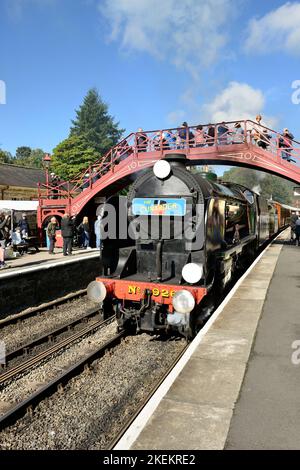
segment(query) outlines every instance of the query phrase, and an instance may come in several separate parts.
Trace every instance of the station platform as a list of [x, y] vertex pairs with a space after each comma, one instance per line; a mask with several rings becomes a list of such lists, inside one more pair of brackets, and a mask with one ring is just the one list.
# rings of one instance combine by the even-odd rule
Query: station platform
[[[33, 252], [11, 259], [5, 259], [6, 268], [0, 270], [0, 277], [5, 274], [9, 272], [12, 268], [15, 269], [26, 268], [30, 266], [39, 265], [45, 263], [54, 262], [58, 262], [67, 261], [68, 257], [63, 256], [63, 252], [62, 248], [55, 248], [54, 255], [50, 255], [46, 247], [41, 247], [38, 252]], [[79, 256], [89, 256], [95, 253], [99, 253], [99, 249], [95, 248], [91, 249], [79, 249], [73, 248], [72, 258]]]
[[94, 280], [100, 273], [99, 249], [74, 250], [72, 256], [63, 256], [62, 249], [57, 248], [54, 255], [50, 255], [46, 248], [42, 248], [40, 252], [32, 254], [24, 255], [22, 257], [6, 261], [9, 267], [0, 270], [0, 320], [15, 315], [28, 308], [35, 307], [57, 299], [86, 288], [90, 282]]
[[[238, 282], [192, 343], [168, 378], [160, 387], [117, 445], [115, 450], [211, 450], [234, 449], [300, 449], [300, 285], [300, 248], [289, 243], [290, 232], [288, 228], [266, 249]], [[295, 348], [298, 344], [299, 354]]]

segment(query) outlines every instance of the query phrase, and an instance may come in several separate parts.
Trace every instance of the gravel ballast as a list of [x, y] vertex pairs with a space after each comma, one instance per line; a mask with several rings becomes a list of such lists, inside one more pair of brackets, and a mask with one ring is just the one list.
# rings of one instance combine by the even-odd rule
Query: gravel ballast
[[[118, 433], [123, 424], [138, 408], [144, 401], [150, 390], [159, 380], [185, 346], [184, 340], [164, 341], [145, 334], [128, 337], [112, 351], [100, 359], [93, 362], [91, 371], [86, 371], [71, 380], [62, 393], [57, 392], [52, 396], [42, 401], [36, 408], [32, 417], [26, 416], [0, 433], [0, 449], [106, 449], [111, 441]], [[4, 392], [6, 398], [16, 399], [22, 391], [21, 380], [2, 391], [0, 399]], [[32, 376], [32, 380], [43, 380], [44, 371], [35, 372], [36, 376]], [[56, 358], [52, 366], [60, 367]]]
[[85, 314], [88, 309], [95, 307], [95, 303], [89, 301], [86, 295], [82, 297], [71, 300], [55, 308], [51, 308], [41, 313], [31, 317], [23, 319], [16, 323], [2, 327], [0, 326], [0, 337], [1, 341], [4, 341], [7, 351], [11, 351], [65, 324], [70, 321], [79, 318]]
[[0, 391], [0, 415], [6, 410], [20, 402], [57, 376], [62, 372], [93, 351], [110, 339], [114, 337], [116, 332], [116, 324], [114, 320], [112, 323], [83, 338], [76, 341], [54, 354], [43, 362], [7, 382], [2, 385]]

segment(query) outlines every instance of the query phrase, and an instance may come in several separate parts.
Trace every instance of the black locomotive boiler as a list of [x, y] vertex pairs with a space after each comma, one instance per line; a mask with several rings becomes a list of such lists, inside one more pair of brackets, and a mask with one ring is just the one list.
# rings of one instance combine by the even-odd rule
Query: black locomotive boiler
[[[137, 178], [130, 188], [127, 197], [111, 197], [103, 208], [102, 233], [103, 242], [100, 257], [101, 275], [88, 286], [88, 297], [94, 301], [100, 303], [104, 315], [115, 313], [120, 328], [131, 328], [156, 333], [162, 330], [176, 329], [188, 338], [193, 337], [210, 311], [214, 298], [224, 290], [240, 267], [253, 258], [260, 246], [282, 227], [278, 215], [278, 206], [264, 199], [250, 189], [234, 183], [218, 183], [188, 169], [185, 154], [170, 154]], [[109, 229], [108, 205], [116, 210], [116, 224], [112, 234]]]

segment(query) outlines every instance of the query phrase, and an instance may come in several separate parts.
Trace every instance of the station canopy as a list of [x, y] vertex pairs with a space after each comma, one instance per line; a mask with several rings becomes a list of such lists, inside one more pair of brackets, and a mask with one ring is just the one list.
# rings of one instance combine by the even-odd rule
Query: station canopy
[[30, 211], [36, 211], [38, 206], [38, 201], [15, 200], [0, 200], [0, 210], [6, 210], [21, 211], [25, 212]]

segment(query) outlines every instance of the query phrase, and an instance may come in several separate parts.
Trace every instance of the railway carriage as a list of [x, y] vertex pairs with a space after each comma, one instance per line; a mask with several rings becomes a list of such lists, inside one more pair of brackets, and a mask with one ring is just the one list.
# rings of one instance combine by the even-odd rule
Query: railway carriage
[[[235, 275], [250, 261], [265, 242], [288, 223], [289, 209], [277, 203], [267, 201], [248, 188], [232, 183], [221, 183], [209, 179], [207, 174], [195, 174], [187, 168], [185, 154], [169, 154], [165, 159], [159, 161], [150, 169], [143, 172], [132, 185], [126, 197], [111, 197], [101, 209], [104, 214], [102, 226], [103, 243], [100, 256], [100, 276], [88, 286], [88, 297], [101, 305], [103, 315], [114, 312], [120, 328], [133, 328], [154, 333], [175, 329], [188, 338], [193, 337], [212, 310], [215, 300], [226, 288]], [[108, 227], [109, 219], [106, 215], [111, 211], [112, 206], [116, 214], [116, 224], [112, 234]]]

